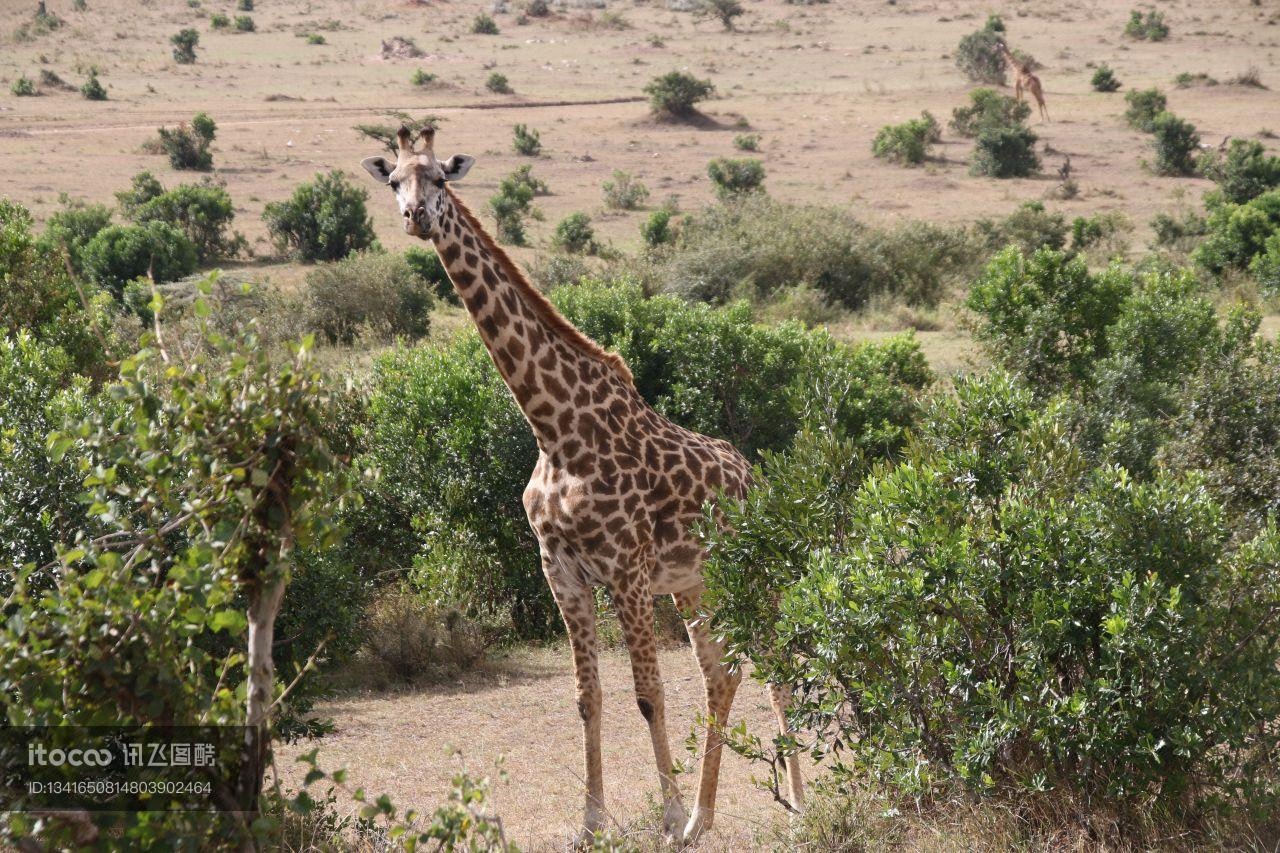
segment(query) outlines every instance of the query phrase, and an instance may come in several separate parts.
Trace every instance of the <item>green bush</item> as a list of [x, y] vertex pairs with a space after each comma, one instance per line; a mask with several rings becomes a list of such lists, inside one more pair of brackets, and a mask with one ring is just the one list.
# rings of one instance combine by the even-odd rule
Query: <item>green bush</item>
[[288, 201], [267, 203], [263, 216], [269, 232], [279, 248], [304, 261], [340, 260], [352, 252], [369, 248], [376, 243], [371, 220], [366, 211], [367, 191], [351, 184], [340, 171], [334, 170], [326, 174], [318, 174], [313, 182], [300, 185]]
[[253, 0], [237, 0], [237, 11], [249, 12], [254, 11], [254, 4]]
[[647, 246], [654, 247], [671, 242], [675, 238], [671, 223], [672, 212], [669, 208], [663, 207], [651, 213], [647, 219], [640, 227], [641, 237]]
[[1265, 147], [1256, 140], [1233, 139], [1224, 155], [1215, 152], [1202, 158], [1199, 164], [1199, 171], [1217, 183], [1224, 199], [1231, 203], [1242, 204], [1280, 185], [1280, 157], [1267, 155]]
[[251, 32], [255, 31], [256, 27], [255, 23], [251, 16], [245, 15], [239, 15], [234, 20], [234, 27], [237, 32]]
[[1183, 253], [1189, 252], [1199, 244], [1207, 232], [1207, 222], [1206, 217], [1189, 208], [1184, 208], [1176, 215], [1160, 213], [1153, 217], [1150, 224], [1155, 235], [1155, 244], [1160, 247]]
[[525, 124], [516, 124], [513, 128], [513, 147], [517, 153], [526, 156], [535, 156], [540, 153], [542, 147], [538, 131], [529, 129]]
[[653, 79], [644, 88], [644, 93], [648, 95], [653, 112], [659, 115], [680, 118], [687, 118], [696, 114], [696, 104], [710, 97], [714, 92], [714, 87], [710, 81], [699, 79], [685, 72], [673, 71]]
[[624, 210], [633, 210], [642, 206], [649, 196], [649, 190], [642, 182], [634, 178], [631, 173], [615, 169], [611, 180], [605, 182], [602, 186], [606, 208]]
[[1040, 162], [1034, 148], [1038, 136], [1025, 126], [986, 128], [979, 133], [971, 160], [970, 174], [1000, 178], [1024, 177], [1037, 173], [1040, 168]]
[[107, 100], [107, 92], [98, 79], [98, 74], [96, 68], [90, 70], [88, 77], [83, 85], [80, 89], [82, 96], [86, 99], [96, 101], [102, 101]]
[[[173, 46], [172, 54], [175, 61], [180, 64], [192, 64], [197, 60], [195, 49], [199, 41], [199, 33], [194, 29], [186, 28], [171, 36], [170, 42]], [[213, 26], [217, 27], [216, 20]], [[226, 16], [221, 16], [224, 21]]]
[[507, 76], [499, 72], [492, 72], [486, 81], [486, 88], [490, 91], [497, 94], [509, 94], [513, 91], [509, 83]]
[[531, 176], [531, 167], [525, 166], [519, 168], [499, 182], [498, 190], [487, 202], [489, 213], [495, 217], [499, 239], [514, 245], [524, 245], [526, 240], [524, 222], [526, 217], [541, 219], [541, 213], [532, 206], [532, 200], [539, 190], [546, 192], [546, 184]]
[[213, 161], [210, 147], [216, 136], [216, 123], [204, 113], [198, 113], [189, 124], [184, 123], [172, 129], [162, 127], [158, 129], [158, 145], [167, 156], [170, 164], [175, 170], [188, 170], [207, 171], [211, 169]]
[[559, 250], [571, 253], [582, 253], [593, 254], [598, 250], [593, 229], [590, 222], [590, 217], [581, 212], [575, 212], [567, 216], [556, 225], [552, 240], [553, 246]]
[[739, 0], [700, 0], [699, 4], [695, 7], [694, 14], [696, 18], [712, 18], [718, 20], [722, 25], [725, 31], [734, 31], [733, 19], [744, 14], [744, 10]]
[[430, 286], [435, 298], [459, 305], [460, 300], [448, 276], [443, 264], [434, 248], [428, 249], [412, 247], [405, 251], [404, 258], [413, 273]]
[[1156, 88], [1142, 90], [1132, 90], [1126, 94], [1125, 99], [1128, 106], [1125, 115], [1125, 120], [1131, 127], [1144, 132], [1152, 132], [1154, 125], [1155, 118], [1166, 110], [1167, 99], [1163, 92]]
[[111, 210], [103, 205], [72, 204], [68, 200], [62, 209], [52, 214], [46, 222], [46, 226], [38, 241], [38, 245], [44, 250], [55, 253], [65, 251], [72, 268], [78, 276], [84, 273], [83, 250], [90, 240], [111, 223]]
[[17, 97], [28, 96], [34, 96], [38, 94], [34, 81], [22, 76], [15, 79], [11, 85], [10, 93]]
[[[234, 218], [234, 206], [230, 196], [222, 186], [207, 182], [202, 184], [183, 184], [133, 206], [128, 216], [139, 225], [158, 220], [181, 228], [195, 247], [199, 262], [206, 263], [217, 258], [233, 256], [239, 251], [244, 241], [241, 237], [229, 235], [228, 231]], [[135, 189], [140, 178], [150, 177], [148, 172], [135, 177]]]
[[1149, 10], [1144, 16], [1140, 10], [1135, 9], [1130, 12], [1130, 18], [1126, 24], [1125, 35], [1138, 40], [1162, 41], [1168, 37], [1170, 31], [1161, 12], [1157, 10]]
[[[326, 40], [324, 35], [317, 33], [309, 33], [305, 36], [307, 45], [317, 46], [326, 44]], [[434, 75], [427, 74], [420, 77], [415, 85], [424, 85], [435, 79]], [[416, 72], [415, 77], [420, 76]]]
[[897, 125], [886, 125], [880, 129], [872, 143], [872, 151], [875, 157], [910, 165], [922, 163], [926, 158], [933, 134], [937, 132], [936, 121], [930, 121], [931, 117], [927, 118], [913, 119]]
[[220, 13], [213, 13], [210, 17], [210, 25], [212, 29], [224, 29], [229, 28], [231, 23], [230, 19], [226, 14]]
[[[429, 73], [420, 68], [414, 70], [410, 77], [411, 84], [415, 86], [424, 86], [434, 82], [437, 78], [436, 74]], [[323, 43], [323, 36], [320, 36], [321, 41], [318, 43]]]
[[1026, 103], [984, 87], [971, 90], [969, 94], [970, 105], [955, 108], [950, 125], [957, 134], [967, 137], [975, 137], [988, 128], [994, 129], [1021, 126], [1030, 115], [1031, 107]]
[[760, 146], [761, 138], [760, 134], [754, 133], [750, 134], [739, 134], [734, 137], [734, 146], [739, 150], [753, 152], [760, 151]]
[[1008, 246], [1014, 246], [1025, 255], [1031, 255], [1041, 248], [1060, 249], [1066, 245], [1069, 228], [1063, 213], [1055, 211], [1048, 211], [1042, 202], [1030, 201], [1022, 204], [1010, 215], [1001, 220], [979, 219], [974, 226], [975, 233], [989, 252], [996, 252]]
[[1006, 71], [1004, 59], [997, 45], [1005, 39], [1005, 27], [1000, 17], [992, 14], [982, 28], [969, 34], [962, 38], [956, 52], [956, 65], [971, 81], [1004, 85]]
[[380, 252], [357, 252], [337, 261], [317, 265], [306, 276], [304, 294], [308, 326], [330, 343], [352, 344], [358, 334], [370, 335], [380, 341], [402, 336], [412, 341], [428, 334], [435, 289], [411, 268], [404, 256]]
[[133, 279], [150, 276], [157, 283], [176, 280], [194, 272], [199, 261], [196, 247], [182, 230], [165, 222], [151, 221], [144, 224], [132, 225], [111, 225], [103, 229], [88, 242], [81, 253], [85, 274], [94, 282], [120, 299], [126, 284]]
[[1231, 269], [1247, 269], [1256, 257], [1265, 253], [1267, 240], [1280, 231], [1280, 188], [1263, 193], [1244, 204], [1221, 203], [1210, 211], [1205, 227], [1207, 233], [1204, 241], [1192, 254], [1194, 261], [1217, 275]]
[[1152, 123], [1151, 131], [1153, 135], [1152, 143], [1155, 153], [1154, 171], [1159, 175], [1170, 176], [1187, 176], [1196, 174], [1196, 155], [1199, 151], [1200, 137], [1194, 125], [1166, 111], [1156, 116]]
[[474, 18], [470, 30], [472, 34], [498, 35], [499, 29], [496, 23], [492, 17], [485, 13], [481, 13]]
[[1091, 79], [1091, 86], [1095, 91], [1108, 93], [1117, 91], [1121, 86], [1120, 80], [1116, 78], [1111, 68], [1104, 63], [1096, 69]]
[[1256, 279], [1261, 289], [1269, 296], [1274, 296], [1280, 294], [1280, 231], [1267, 239], [1264, 245], [1264, 251], [1255, 256], [1250, 263], [1250, 270]]
[[763, 164], [760, 160], [752, 158], [716, 158], [708, 163], [707, 173], [719, 197], [723, 199], [751, 193], [762, 192], [765, 175]]
[[[1221, 509], [1198, 479], [1163, 475], [1139, 484], [1117, 466], [1090, 466], [1074, 448], [1056, 413], [999, 373], [984, 379], [963, 381], [929, 407], [900, 464], [876, 469], [864, 484], [848, 476], [833, 481], [827, 454], [800, 455], [766, 470], [766, 482], [724, 511], [732, 535], [715, 538], [707, 571], [710, 603], [732, 651], [752, 658], [758, 676], [798, 687], [791, 716], [799, 731], [821, 732], [834, 749], [834, 782], [849, 787], [871, 780], [905, 796], [998, 795], [1028, 803], [1047, 789], [1080, 801], [1105, 801], [1126, 827], [1146, 808], [1193, 821], [1199, 807], [1266, 808], [1276, 735], [1264, 723], [1280, 711], [1277, 622], [1268, 616], [1280, 600], [1280, 539], [1272, 528], [1254, 540], [1236, 544], [1221, 523]], [[756, 603], [775, 595], [770, 610]]]

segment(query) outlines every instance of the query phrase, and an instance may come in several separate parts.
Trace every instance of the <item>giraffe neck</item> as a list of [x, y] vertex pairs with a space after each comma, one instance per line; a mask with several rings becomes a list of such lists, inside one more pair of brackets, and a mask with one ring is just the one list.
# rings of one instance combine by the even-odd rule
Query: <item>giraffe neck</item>
[[605, 352], [576, 329], [526, 280], [503, 250], [486, 234], [477, 219], [450, 191], [446, 194], [434, 243], [438, 254], [495, 365], [533, 431], [542, 451], [550, 453], [562, 441], [579, 437], [571, 434], [575, 412], [617, 392], [636, 394], [629, 372], [618, 356]]

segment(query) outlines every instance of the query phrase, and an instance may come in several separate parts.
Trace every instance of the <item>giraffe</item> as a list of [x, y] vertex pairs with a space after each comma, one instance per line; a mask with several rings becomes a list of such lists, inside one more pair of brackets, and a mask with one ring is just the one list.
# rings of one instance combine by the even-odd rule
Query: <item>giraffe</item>
[[[465, 176], [475, 159], [459, 154], [439, 162], [434, 153], [435, 129], [423, 129], [418, 149], [408, 128], [399, 129], [396, 162], [377, 155], [361, 162], [374, 179], [393, 189], [406, 233], [433, 243], [490, 356], [534, 433], [540, 454], [522, 500], [540, 548], [542, 569], [565, 623], [575, 670], [577, 706], [582, 721], [586, 785], [582, 841], [604, 826], [601, 708], [594, 589], [604, 587], [610, 594], [630, 657], [637, 706], [649, 729], [663, 800], [664, 835], [677, 842], [690, 843], [712, 826], [722, 748], [717, 726], [726, 722], [742, 674], [711, 633], [701, 602], [703, 548], [690, 530], [706, 502], [722, 491], [729, 496], [743, 496], [751, 478], [751, 466], [731, 444], [684, 429], [660, 416], [637, 392], [628, 365], [575, 328], [525, 277], [448, 184]], [[683, 618], [704, 682], [707, 726], [693, 813], [687, 814], [674, 778], [653, 624], [654, 595], [671, 594]], [[798, 811], [805, 798], [798, 760], [792, 755], [787, 762], [787, 800]], [[771, 684], [769, 692], [779, 730], [786, 735], [790, 688]]]
[[1040, 115], [1046, 122], [1050, 119], [1048, 114], [1041, 83], [1037, 75], [1033, 73], [1028, 63], [1021, 61], [1012, 53], [1004, 42], [1000, 41], [997, 46], [1006, 64], [1012, 68], [1015, 76], [1015, 94], [1018, 101], [1022, 102], [1024, 89], [1028, 90], [1037, 102]]

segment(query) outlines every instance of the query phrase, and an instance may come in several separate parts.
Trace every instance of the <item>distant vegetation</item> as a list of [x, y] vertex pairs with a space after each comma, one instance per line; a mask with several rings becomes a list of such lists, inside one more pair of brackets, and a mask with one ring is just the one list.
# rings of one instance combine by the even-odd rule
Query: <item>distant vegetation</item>
[[917, 165], [924, 161], [929, 152], [929, 146], [935, 141], [938, 130], [937, 122], [931, 116], [923, 117], [895, 125], [886, 125], [879, 131], [872, 144], [873, 154], [877, 157], [908, 165]]
[[1121, 86], [1121, 82], [1115, 77], [1114, 73], [1110, 67], [1104, 64], [1096, 69], [1091, 79], [1091, 85], [1094, 90], [1100, 92], [1116, 92]]
[[981, 29], [967, 35], [960, 42], [956, 52], [956, 65], [966, 75], [969, 80], [980, 83], [1004, 85], [1006, 78], [1005, 62], [997, 46], [1005, 37], [1005, 26], [1000, 16], [992, 14]]
[[516, 153], [526, 156], [535, 156], [540, 153], [542, 147], [539, 132], [535, 129], [531, 129], [523, 124], [516, 124], [513, 128], [513, 146]]
[[716, 158], [708, 164], [707, 173], [718, 196], [724, 198], [762, 191], [765, 172], [762, 161], [754, 158]]
[[658, 115], [679, 118], [689, 118], [696, 113], [696, 104], [710, 97], [714, 92], [714, 87], [710, 81], [699, 79], [685, 72], [673, 71], [653, 79], [645, 86], [644, 91], [649, 97], [652, 110]]
[[1132, 10], [1124, 31], [1126, 36], [1138, 40], [1161, 41], [1169, 36], [1170, 31], [1168, 26], [1165, 22], [1163, 13], [1153, 9], [1143, 14], [1139, 9]]
[[340, 260], [352, 252], [369, 248], [376, 240], [365, 204], [369, 195], [364, 189], [351, 185], [340, 171], [335, 170], [325, 174], [318, 174], [313, 182], [298, 186], [289, 200], [269, 203], [265, 206], [263, 217], [269, 231], [279, 248], [304, 261], [329, 261]]
[[[199, 41], [199, 34], [195, 29], [186, 28], [171, 36], [170, 41], [173, 46], [172, 54], [175, 61], [180, 64], [193, 64], [197, 59], [195, 49]], [[215, 20], [213, 26], [217, 28], [218, 24]]]
[[496, 23], [492, 17], [485, 13], [481, 13], [474, 18], [470, 30], [473, 34], [496, 35], [500, 32]]

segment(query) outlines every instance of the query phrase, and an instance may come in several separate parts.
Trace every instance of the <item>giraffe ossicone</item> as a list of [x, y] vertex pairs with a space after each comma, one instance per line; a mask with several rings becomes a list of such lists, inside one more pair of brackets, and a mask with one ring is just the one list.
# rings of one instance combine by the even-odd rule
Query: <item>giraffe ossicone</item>
[[[540, 455], [522, 499], [541, 551], [542, 567], [565, 623], [574, 660], [578, 709], [583, 723], [586, 791], [583, 828], [587, 833], [604, 827], [601, 709], [594, 588], [609, 589], [630, 656], [638, 708], [649, 729], [664, 803], [664, 832], [674, 840], [688, 843], [712, 826], [722, 749], [718, 726], [725, 724], [741, 675], [711, 633], [701, 610], [703, 548], [692, 531], [705, 503], [723, 494], [743, 496], [752, 476], [748, 462], [730, 443], [692, 432], [663, 418], [638, 394], [626, 363], [579, 331], [528, 280], [448, 185], [466, 175], [475, 160], [463, 154], [439, 161], [434, 153], [435, 130], [423, 130], [416, 146], [408, 128], [400, 129], [395, 163], [379, 155], [362, 161], [373, 178], [393, 189], [407, 234], [431, 241], [493, 361], [536, 437]], [[675, 783], [653, 625], [653, 598], [670, 593], [682, 615], [705, 682], [707, 726], [694, 811], [688, 816]], [[803, 803], [803, 785], [796, 756], [787, 759], [788, 798], [796, 809]], [[770, 695], [781, 731], [785, 734], [790, 690], [772, 685]]]

